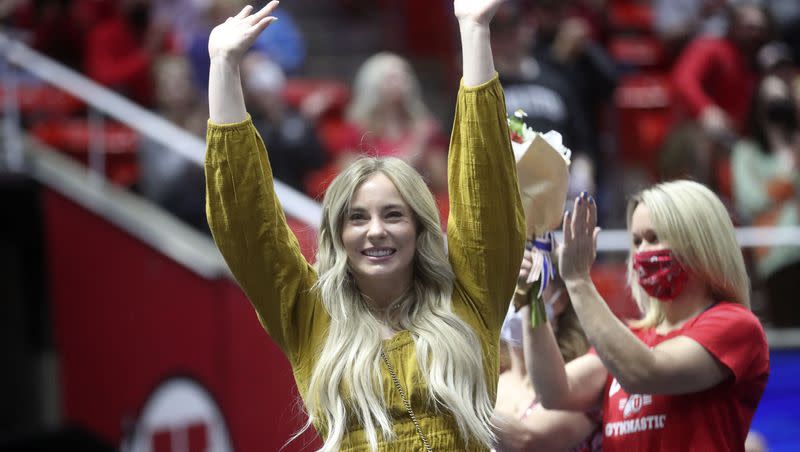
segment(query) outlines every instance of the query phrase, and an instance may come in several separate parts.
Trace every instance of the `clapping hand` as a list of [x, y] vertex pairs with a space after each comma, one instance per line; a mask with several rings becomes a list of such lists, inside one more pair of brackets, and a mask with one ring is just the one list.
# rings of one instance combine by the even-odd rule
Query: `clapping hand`
[[224, 58], [231, 58], [238, 61], [250, 47], [261, 32], [277, 18], [269, 15], [279, 6], [279, 1], [272, 1], [256, 13], [251, 14], [253, 9], [251, 5], [245, 6], [235, 17], [230, 17], [223, 23], [216, 26], [210, 33], [208, 47], [209, 55], [211, 59], [219, 57]]
[[589, 278], [589, 273], [596, 256], [597, 238], [600, 230], [597, 226], [597, 207], [593, 198], [585, 192], [575, 199], [573, 210], [565, 214], [563, 225], [563, 238], [564, 242], [559, 248], [559, 268], [562, 279], [566, 282], [577, 279]]

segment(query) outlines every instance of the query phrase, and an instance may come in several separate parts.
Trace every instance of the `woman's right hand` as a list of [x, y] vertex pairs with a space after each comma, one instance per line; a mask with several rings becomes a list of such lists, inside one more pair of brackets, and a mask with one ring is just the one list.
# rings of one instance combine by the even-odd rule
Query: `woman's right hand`
[[259, 34], [276, 18], [269, 15], [279, 6], [279, 1], [272, 1], [258, 12], [251, 14], [253, 9], [251, 5], [245, 6], [235, 17], [230, 17], [223, 23], [216, 26], [209, 35], [208, 48], [210, 59], [223, 58], [235, 61], [240, 61], [245, 52], [249, 49]]

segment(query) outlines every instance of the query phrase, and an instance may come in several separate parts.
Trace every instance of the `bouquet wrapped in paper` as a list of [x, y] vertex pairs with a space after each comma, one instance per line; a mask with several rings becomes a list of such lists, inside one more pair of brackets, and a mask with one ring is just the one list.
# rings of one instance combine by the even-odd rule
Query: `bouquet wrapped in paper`
[[569, 170], [571, 151], [562, 144], [562, 137], [558, 132], [552, 131], [542, 134], [534, 131], [524, 123], [525, 113], [518, 109], [508, 121], [516, 163], [520, 191], [526, 222], [527, 237], [532, 240], [532, 252], [533, 266], [529, 275], [528, 283], [540, 281], [538, 295], [540, 297], [548, 281], [552, 279], [555, 271], [550, 253], [553, 249], [552, 230], [559, 226], [562, 220], [569, 182]]

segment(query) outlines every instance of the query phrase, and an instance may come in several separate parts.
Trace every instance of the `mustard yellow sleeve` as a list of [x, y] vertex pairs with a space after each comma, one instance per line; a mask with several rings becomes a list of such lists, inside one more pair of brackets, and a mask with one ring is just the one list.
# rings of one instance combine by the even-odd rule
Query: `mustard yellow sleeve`
[[288, 226], [281, 206], [274, 190], [272, 174], [264, 144], [249, 118], [240, 123], [220, 125], [209, 122], [207, 133], [207, 150], [205, 164], [207, 199], [207, 218], [214, 239], [232, 272], [253, 305], [263, 327], [293, 363], [315, 328], [319, 328], [320, 315], [327, 317], [317, 299], [309, 291], [316, 280], [316, 274], [301, 253], [298, 241]]
[[504, 95], [497, 76], [481, 86], [467, 88], [462, 85], [458, 95], [454, 125], [451, 138], [448, 167], [450, 206], [450, 216], [448, 220], [448, 245], [450, 260], [456, 275], [455, 294], [461, 292], [463, 296], [454, 296], [454, 302], [462, 298], [490, 330], [499, 330], [512, 297], [524, 249], [524, 217], [518, 187], [515, 162], [509, 136]]

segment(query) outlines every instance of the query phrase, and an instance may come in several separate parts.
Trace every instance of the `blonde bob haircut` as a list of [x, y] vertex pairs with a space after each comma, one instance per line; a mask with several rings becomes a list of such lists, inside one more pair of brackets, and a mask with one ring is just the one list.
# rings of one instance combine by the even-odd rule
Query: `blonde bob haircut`
[[409, 84], [407, 94], [402, 100], [402, 105], [411, 122], [427, 119], [430, 115], [428, 110], [423, 101], [420, 84], [410, 64], [403, 58], [398, 55], [388, 52], [380, 52], [368, 58], [360, 67], [355, 77], [353, 88], [353, 98], [347, 110], [347, 119], [373, 132], [379, 131], [381, 125], [376, 123], [377, 117], [375, 113], [383, 100], [380, 94], [388, 76], [394, 71], [399, 70], [406, 78]]
[[451, 299], [455, 277], [447, 255], [438, 212], [432, 195], [420, 175], [406, 163], [396, 158], [364, 158], [357, 160], [332, 181], [324, 198], [317, 259], [318, 282], [315, 287], [331, 320], [325, 343], [314, 366], [304, 401], [310, 419], [303, 430], [315, 424], [324, 432], [325, 442], [321, 451], [338, 451], [345, 433], [352, 428], [363, 428], [372, 450], [377, 450], [378, 432], [386, 441], [395, 437], [383, 393], [380, 324], [362, 296], [350, 271], [346, 252], [341, 238], [343, 227], [355, 191], [374, 174], [381, 173], [390, 179], [413, 212], [417, 225], [416, 251], [413, 261], [413, 279], [408, 291], [387, 309], [386, 319], [393, 328], [410, 332], [415, 342], [419, 368], [428, 385], [428, 402], [452, 415], [465, 443], [476, 440], [490, 448], [494, 440], [490, 422], [493, 406], [489, 396], [481, 353], [474, 353], [482, 346], [470, 326], [452, 312]]
[[[627, 223], [629, 231], [634, 210], [642, 203], [649, 208], [653, 227], [660, 240], [667, 243], [675, 256], [688, 272], [703, 281], [715, 301], [735, 302], [750, 308], [750, 290], [749, 281], [740, 247], [735, 237], [734, 227], [727, 211], [720, 199], [704, 185], [689, 180], [680, 180], [658, 184], [635, 195], [627, 205]], [[632, 246], [627, 267], [627, 277], [632, 294], [644, 316], [641, 320], [632, 322], [631, 326], [639, 328], [654, 327], [663, 321], [664, 316], [660, 300], [650, 296], [639, 286], [637, 275], [632, 266], [635, 251]]]

